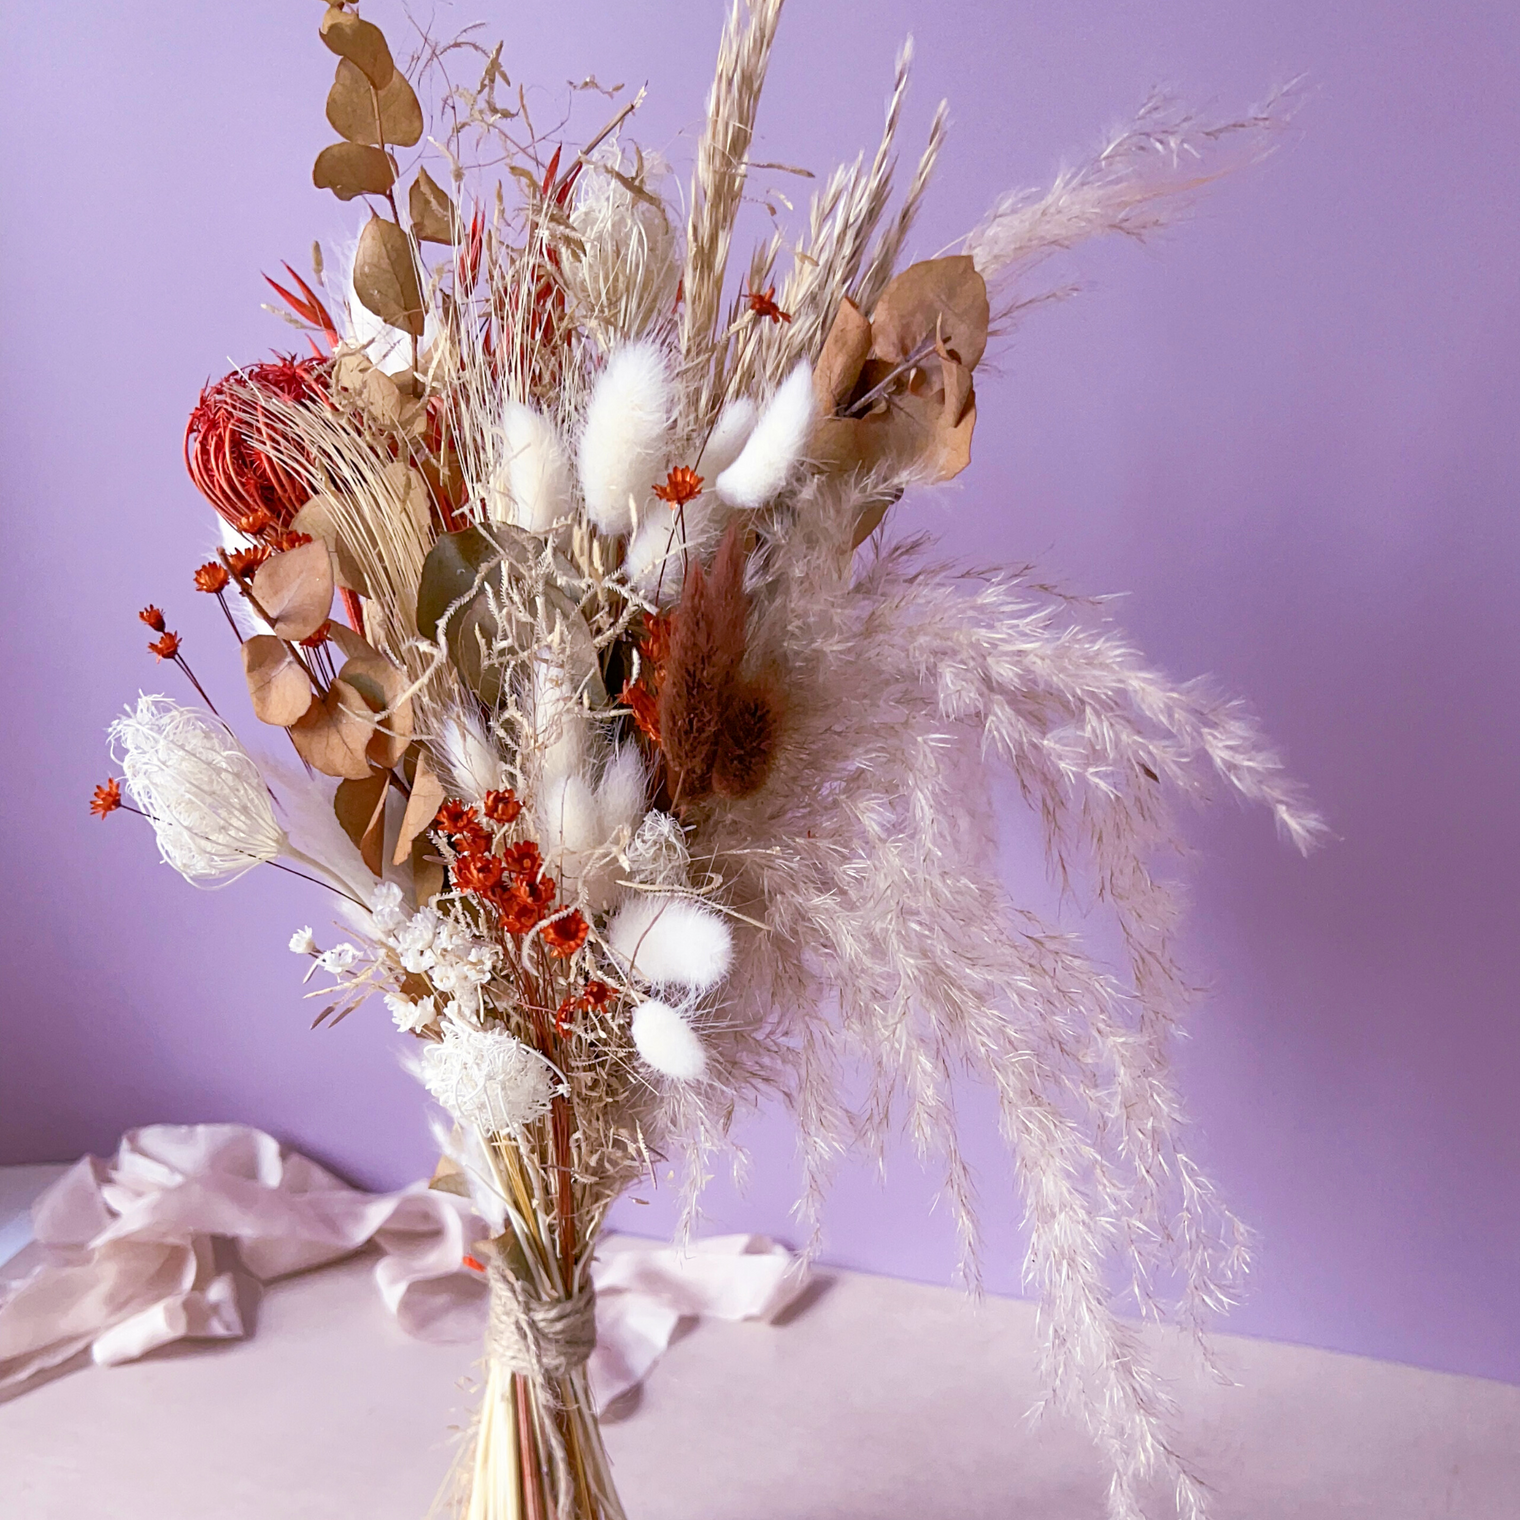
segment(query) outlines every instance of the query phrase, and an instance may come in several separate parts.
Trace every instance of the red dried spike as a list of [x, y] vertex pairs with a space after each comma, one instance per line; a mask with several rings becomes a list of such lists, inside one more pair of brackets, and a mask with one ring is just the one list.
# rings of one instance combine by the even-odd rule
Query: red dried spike
[[552, 156], [546, 171], [541, 189], [544, 196], [548, 195], [557, 173], [563, 147], [557, 146]]
[[321, 327], [332, 349], [337, 349], [339, 338], [335, 324], [326, 306], [299, 274], [286, 262], [282, 261], [290, 277], [299, 288], [305, 300], [300, 299], [266, 275], [266, 281], [298, 315], [308, 322]]

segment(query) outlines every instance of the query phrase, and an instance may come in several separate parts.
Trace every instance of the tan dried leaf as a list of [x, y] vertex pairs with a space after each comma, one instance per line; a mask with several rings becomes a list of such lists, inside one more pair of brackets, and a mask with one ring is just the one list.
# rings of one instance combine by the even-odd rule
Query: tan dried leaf
[[327, 120], [334, 130], [349, 142], [377, 146], [413, 147], [421, 138], [424, 125], [420, 104], [410, 84], [398, 69], [387, 84], [377, 91], [359, 67], [344, 58], [339, 63], [326, 105]]
[[325, 699], [313, 703], [307, 713], [288, 730], [298, 752], [304, 760], [325, 775], [358, 780], [368, 777], [372, 769], [365, 752], [376, 730], [373, 712], [360, 692], [340, 678], [330, 687]]
[[329, 496], [313, 496], [297, 513], [290, 524], [292, 530], [307, 534], [322, 541], [328, 547], [335, 584], [365, 597], [370, 595], [357, 559], [343, 540], [336, 525], [337, 506]]
[[342, 142], [325, 147], [315, 161], [312, 178], [316, 188], [331, 190], [340, 200], [347, 201], [360, 195], [385, 193], [395, 181], [396, 167], [390, 155], [379, 148], [350, 142]]
[[361, 635], [340, 622], [334, 621], [330, 624], [329, 635], [331, 640], [339, 649], [345, 659], [362, 658], [379, 659], [383, 656]]
[[455, 241], [458, 218], [454, 205], [447, 193], [430, 177], [425, 168], [420, 168], [410, 188], [408, 199], [409, 213], [413, 235], [419, 240], [451, 245]]
[[872, 326], [853, 303], [845, 297], [837, 311], [814, 370], [814, 387], [821, 416], [828, 417], [848, 401], [856, 386], [863, 365], [872, 346]]
[[242, 659], [254, 713], [261, 722], [288, 728], [306, 713], [314, 699], [309, 677], [284, 641], [272, 635], [258, 635], [248, 639], [242, 646]]
[[418, 758], [410, 796], [402, 820], [392, 860], [394, 865], [401, 865], [411, 852], [414, 841], [426, 838], [426, 833], [445, 798], [444, 787], [434, 772], [426, 755], [421, 753]]
[[413, 524], [421, 533], [426, 534], [431, 521], [431, 498], [426, 481], [420, 473], [403, 462], [397, 461], [386, 467], [384, 475], [387, 484]]
[[314, 633], [329, 617], [334, 589], [331, 561], [325, 542], [315, 541], [272, 556], [255, 573], [252, 589], [255, 598], [270, 620], [273, 632], [283, 639], [296, 642]]
[[444, 889], [446, 879], [443, 864], [430, 838], [425, 833], [414, 839], [411, 849], [411, 864], [415, 899], [419, 907], [427, 903]]
[[358, 692], [374, 715], [386, 712], [386, 717], [373, 719], [374, 726], [367, 752], [372, 763], [387, 769], [399, 763], [411, 741], [413, 730], [413, 715], [411, 699], [402, 695], [409, 683], [408, 675], [379, 654], [371, 656], [362, 655], [348, 659], [340, 672], [340, 681]]
[[975, 268], [973, 258], [962, 255], [922, 261], [908, 267], [889, 282], [871, 316], [872, 345], [871, 357], [890, 365], [902, 363], [928, 342], [947, 350], [969, 370], [974, 369], [985, 351], [990, 311], [985, 281]]
[[376, 877], [383, 875], [385, 808], [390, 776], [384, 771], [374, 771], [360, 779], [346, 779], [340, 782], [334, 797], [334, 813], [344, 831], [360, 851], [366, 865]]
[[358, 67], [375, 89], [383, 89], [390, 83], [395, 72], [392, 56], [385, 38], [379, 27], [334, 4], [327, 9], [320, 26], [320, 37], [329, 50]]
[[353, 278], [355, 293], [364, 306], [388, 324], [419, 337], [424, 332], [425, 318], [418, 273], [410, 241], [404, 231], [395, 223], [372, 216], [361, 234], [355, 256]]

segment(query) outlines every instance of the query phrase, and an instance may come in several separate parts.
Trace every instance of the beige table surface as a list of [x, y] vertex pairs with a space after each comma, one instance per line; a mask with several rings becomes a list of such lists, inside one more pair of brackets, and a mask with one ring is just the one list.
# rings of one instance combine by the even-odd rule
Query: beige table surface
[[[1060, 1422], [1032, 1430], [1020, 1416], [1033, 1400], [1033, 1307], [999, 1299], [975, 1309], [953, 1291], [854, 1274], [839, 1274], [786, 1326], [702, 1322], [681, 1338], [656, 1369], [633, 1412], [607, 1430], [630, 1520], [1067, 1520], [1101, 1516], [1102, 1474], [1082, 1435]], [[362, 1258], [274, 1286], [264, 1298], [254, 1338], [225, 1346], [170, 1349], [135, 1365], [71, 1373], [0, 1406], [0, 1518], [13, 1520], [421, 1520], [450, 1459], [449, 1430], [466, 1420], [475, 1350], [409, 1340], [388, 1317], [369, 1277], [372, 1262]], [[1520, 1516], [1520, 1388], [1227, 1336], [1220, 1344], [1243, 1388], [1184, 1380], [1185, 1438], [1216, 1488], [1218, 1517], [1515, 1520]]]

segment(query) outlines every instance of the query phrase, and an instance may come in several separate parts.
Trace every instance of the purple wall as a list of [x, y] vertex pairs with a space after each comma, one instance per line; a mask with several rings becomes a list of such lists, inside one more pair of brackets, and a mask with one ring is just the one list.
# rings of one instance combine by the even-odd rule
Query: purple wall
[[[1302, 70], [1313, 86], [1297, 140], [1153, 249], [1099, 249], [1082, 259], [1088, 293], [1031, 321], [984, 384], [977, 460], [963, 487], [901, 514], [981, 559], [1035, 560], [1070, 587], [1129, 591], [1121, 619], [1174, 673], [1211, 672], [1252, 699], [1343, 837], [1307, 864], [1278, 848], [1264, 819], [1223, 808], [1196, 826], [1194, 963], [1216, 988], [1183, 1059], [1203, 1152], [1264, 1242], [1255, 1295], [1233, 1328], [1520, 1382], [1520, 1036], [1517, 939], [1517, 481], [1520, 24], [1502, 4], [1088, 0], [1036, 7], [949, 0], [792, 0], [763, 126], [762, 156], [820, 168], [874, 140], [894, 49], [910, 28], [920, 44], [913, 132], [948, 93], [955, 127], [918, 252], [950, 240], [1008, 183], [1036, 182], [1160, 81], [1229, 107]], [[137, 607], [165, 604], [203, 679], [232, 695], [241, 683], [215, 609], [184, 589], [212, 529], [177, 459], [182, 420], [202, 380], [283, 341], [257, 277], [350, 221], [307, 183], [329, 70], [310, 4], [97, 4], [5, 8], [3, 386], [7, 733], [4, 768], [6, 994], [0, 1076], [0, 1161], [69, 1157], [146, 1120], [244, 1119], [278, 1132], [371, 1184], [396, 1184], [429, 1164], [421, 1106], [380, 1008], [313, 1035], [285, 938], [325, 908], [274, 876], [201, 895], [160, 866], [136, 820], [87, 818], [108, 719], [139, 688], [177, 690], [144, 652]], [[500, 7], [513, 79], [651, 82], [641, 138], [683, 158], [700, 111], [721, 12], [716, 0], [561, 0], [552, 7]], [[906, 1163], [883, 1194], [865, 1174], [844, 1176], [829, 1219], [832, 1260], [936, 1281], [952, 1267], [949, 1225], [923, 1215], [933, 1188]], [[791, 1171], [781, 1125], [759, 1122], [749, 1198], [714, 1191], [714, 1224], [785, 1230]], [[1015, 1216], [989, 1122], [981, 1139], [994, 1288], [1017, 1285]], [[1007, 849], [1014, 876], [1039, 881], [1014, 828]], [[660, 1202], [623, 1212], [631, 1226], [664, 1227]], [[399, 39], [401, 6], [370, 7]]]

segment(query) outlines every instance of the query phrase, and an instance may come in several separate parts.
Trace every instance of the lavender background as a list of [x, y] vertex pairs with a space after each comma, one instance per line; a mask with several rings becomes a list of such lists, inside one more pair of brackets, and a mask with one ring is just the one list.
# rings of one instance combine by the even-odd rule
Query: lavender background
[[[1173, 673], [1211, 672], [1251, 698], [1342, 838], [1307, 864], [1278, 846], [1265, 819], [1221, 807], [1195, 826], [1193, 963], [1215, 988], [1181, 1060], [1203, 1154], [1263, 1242], [1255, 1292], [1231, 1328], [1520, 1382], [1520, 1023], [1516, 1017], [1517, 472], [1520, 23], [1508, 4], [1105, 0], [1014, 7], [961, 0], [792, 0], [756, 156], [822, 169], [874, 142], [896, 44], [911, 29], [920, 48], [907, 142], [949, 94], [954, 132], [915, 252], [935, 252], [1011, 183], [1038, 183], [1159, 82], [1227, 109], [1302, 71], [1313, 91], [1294, 141], [1156, 246], [1094, 249], [1079, 261], [1087, 292], [1032, 319], [982, 382], [976, 464], [959, 487], [901, 509], [899, 528], [931, 528], [981, 562], [1027, 560], [1081, 591], [1128, 591], [1119, 619]], [[0, 1161], [42, 1160], [110, 1149], [122, 1128], [150, 1121], [243, 1120], [271, 1129], [370, 1185], [398, 1185], [430, 1165], [421, 1105], [380, 1007], [313, 1034], [286, 936], [327, 913], [318, 895], [273, 875], [202, 895], [162, 868], [136, 820], [87, 817], [108, 719], [139, 687], [185, 695], [145, 654], [136, 608], [157, 600], [237, 722], [244, 714], [235, 658], [214, 607], [187, 588], [212, 529], [177, 457], [184, 416], [204, 379], [285, 342], [258, 278], [357, 222], [307, 181], [330, 70], [310, 3], [5, 7], [2, 497], [7, 743], [1, 750], [5, 862]], [[716, 0], [500, 6], [510, 74], [551, 87], [532, 98], [549, 122], [570, 78], [653, 86], [638, 135], [684, 164], [701, 108], [722, 10]], [[937, 1282], [950, 1277], [954, 1246], [928, 1180], [906, 1159], [886, 1185], [847, 1165], [829, 1214], [829, 1260]], [[753, 1122], [750, 1192], [714, 1187], [711, 1225], [786, 1232], [792, 1173], [784, 1124]], [[995, 1290], [1017, 1290], [1018, 1219], [990, 1118], [972, 1100]], [[1011, 804], [1004, 853], [1020, 891], [1045, 892]], [[666, 1197], [622, 1210], [626, 1226], [657, 1232], [670, 1220]], [[433, 12], [445, 32], [492, 8], [475, 3]], [[401, 5], [368, 7], [400, 41]]]

